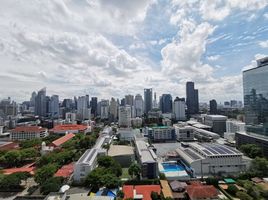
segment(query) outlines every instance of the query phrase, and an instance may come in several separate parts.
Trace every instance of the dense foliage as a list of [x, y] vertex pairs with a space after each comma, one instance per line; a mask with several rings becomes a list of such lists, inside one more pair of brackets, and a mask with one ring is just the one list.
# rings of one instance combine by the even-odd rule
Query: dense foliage
[[241, 145], [239, 149], [247, 156], [251, 158], [262, 157], [263, 157], [263, 154], [261, 148], [254, 144], [244, 144], [246, 145]]
[[30, 174], [26, 172], [18, 172], [8, 175], [4, 175], [0, 176], [0, 191], [11, 191], [21, 189], [21, 184], [22, 180], [27, 180], [28, 177], [30, 177]]
[[64, 179], [61, 177], [50, 177], [52, 178], [48, 178], [45, 182], [41, 184], [40, 191], [41, 193], [46, 195], [50, 193], [51, 192], [58, 192], [60, 189], [62, 185]]

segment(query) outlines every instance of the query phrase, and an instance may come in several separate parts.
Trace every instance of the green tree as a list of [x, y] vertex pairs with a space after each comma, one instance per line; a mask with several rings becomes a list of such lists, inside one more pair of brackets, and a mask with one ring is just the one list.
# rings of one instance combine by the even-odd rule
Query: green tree
[[133, 178], [134, 176], [138, 177], [139, 176], [141, 172], [141, 168], [138, 164], [134, 162], [134, 163], [131, 164], [128, 170], [128, 174]]
[[18, 166], [21, 162], [21, 154], [19, 150], [13, 150], [9, 151], [5, 154], [4, 158], [6, 163], [10, 166]]
[[42, 142], [42, 140], [40, 139], [35, 138], [35, 139], [21, 141], [19, 145], [21, 148], [29, 148], [37, 146], [40, 146]]
[[160, 198], [158, 194], [158, 193], [153, 191], [152, 193], [151, 191], [151, 199], [154, 200], [159, 200]]
[[124, 192], [121, 190], [120, 189], [117, 193], [117, 197], [122, 198], [123, 200], [124, 196]]
[[264, 156], [263, 155], [262, 151], [260, 147], [254, 144], [244, 144], [246, 145], [241, 145], [240, 148], [241, 151], [247, 156], [251, 158], [260, 157]]
[[34, 148], [25, 148], [27, 149], [23, 149], [20, 151], [21, 155], [21, 159], [24, 160], [34, 160], [38, 155], [38, 151]]
[[40, 192], [45, 195], [49, 194], [51, 192], [57, 192], [59, 191], [61, 187], [63, 182], [63, 178], [61, 177], [52, 177], [48, 179], [43, 183], [42, 184], [40, 188]]
[[120, 179], [116, 176], [113, 174], [106, 174], [102, 176], [101, 179], [103, 186], [104, 186], [110, 189], [117, 188], [120, 186]]
[[84, 183], [85, 183], [85, 186], [91, 186], [93, 191], [97, 191], [100, 186], [101, 188], [102, 184], [103, 186], [102, 177], [104, 173], [104, 169], [102, 168], [98, 168], [94, 169], [91, 173], [90, 172], [87, 176]]
[[56, 171], [57, 171], [58, 167], [56, 164], [50, 164], [46, 165], [42, 167], [37, 170], [34, 177], [36, 182], [40, 184], [44, 183], [47, 179], [53, 176]]
[[159, 173], [159, 176], [160, 180], [166, 180], [166, 177], [164, 173]]
[[102, 156], [98, 158], [97, 161], [100, 167], [106, 168], [109, 173], [112, 173], [119, 177], [120, 176], [122, 175], [122, 169], [119, 163], [112, 158], [113, 157], [107, 156]]
[[218, 186], [218, 179], [214, 177], [209, 177], [205, 179], [207, 185], [212, 185], [216, 187]]
[[260, 158], [258, 157], [256, 158], [252, 161], [251, 166], [250, 168], [251, 172], [255, 173], [257, 176], [264, 177], [268, 176], [268, 160], [265, 158]]
[[228, 186], [227, 191], [229, 193], [234, 196], [235, 196], [238, 191], [239, 191], [237, 187], [234, 185], [232, 184]]
[[21, 187], [21, 182], [22, 180], [26, 180], [30, 175], [29, 173], [22, 172], [18, 172], [8, 175], [3, 175], [3, 176], [0, 180], [0, 189], [3, 190], [9, 190], [20, 189]]
[[253, 198], [246, 193], [244, 192], [239, 191], [236, 193], [236, 197], [237, 197], [242, 200], [253, 200]]

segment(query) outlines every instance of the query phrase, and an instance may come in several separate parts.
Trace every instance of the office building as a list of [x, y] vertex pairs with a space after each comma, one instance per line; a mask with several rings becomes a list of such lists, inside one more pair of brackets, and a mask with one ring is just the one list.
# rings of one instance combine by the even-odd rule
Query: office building
[[11, 130], [10, 133], [10, 140], [28, 140], [38, 138], [43, 138], [47, 136], [48, 136], [48, 130], [39, 126], [23, 126], [21, 127], [16, 127], [16, 128]]
[[160, 108], [160, 109], [162, 112], [163, 113], [172, 113], [172, 96], [169, 94], [163, 94], [160, 98], [159, 104]]
[[141, 174], [143, 178], [153, 179], [158, 177], [158, 166], [157, 157], [155, 153], [152, 149], [148, 147], [145, 141], [135, 138], [135, 152], [139, 163], [141, 167]]
[[45, 117], [47, 114], [47, 103], [46, 92], [46, 88], [44, 88], [39, 91], [38, 92], [35, 98], [35, 115], [37, 115], [41, 117]]
[[145, 130], [145, 134], [147, 134], [150, 139], [154, 142], [163, 142], [172, 141], [176, 141], [176, 137], [175, 128], [171, 126], [157, 126], [155, 127], [146, 127]]
[[76, 113], [67, 112], [66, 114], [65, 112], [65, 123], [68, 124], [76, 124], [77, 123], [76, 120]]
[[159, 108], [158, 105], [156, 97], [156, 92], [154, 92], [153, 106], [154, 110], [155, 108]]
[[119, 119], [118, 123], [120, 127], [130, 127], [131, 125], [131, 107], [128, 105], [124, 106], [120, 106], [119, 109]]
[[80, 96], [77, 101], [77, 119], [82, 121], [87, 119], [87, 120], [91, 118], [91, 111], [89, 107], [88, 109], [88, 103], [87, 99], [89, 99], [85, 96]]
[[181, 147], [175, 150], [181, 158], [184, 163], [193, 170], [193, 174], [197, 176], [207, 176], [216, 175], [220, 173], [224, 175], [238, 175], [236, 174], [245, 171], [250, 167], [251, 159], [244, 157], [242, 153], [235, 149], [228, 146], [215, 143], [197, 143], [192, 142], [188, 143], [182, 143]]
[[240, 145], [253, 144], [254, 144], [261, 148], [263, 154], [267, 159], [268, 157], [268, 137], [266, 136], [261, 135], [252, 133], [240, 132], [236, 132], [235, 135], [236, 147], [239, 148], [242, 146]]
[[[268, 77], [268, 57], [257, 60], [257, 66], [258, 67], [243, 71], [243, 82], [244, 98], [245, 120], [246, 124], [251, 126], [250, 129], [251, 132], [254, 132], [259, 134], [268, 135]], [[262, 125], [261, 129], [257, 126], [261, 124]], [[253, 127], [256, 126], [256, 129]]]
[[137, 117], [141, 117], [143, 114], [143, 107], [144, 107], [143, 103], [143, 99], [141, 95], [139, 94], [138, 93], [135, 97], [134, 102], [134, 116]]
[[197, 114], [199, 113], [199, 102], [198, 91], [194, 86], [194, 82], [187, 82], [186, 85], [186, 97], [187, 113], [188, 115]]
[[218, 133], [221, 137], [224, 137], [224, 132], [226, 132], [226, 125], [227, 117], [222, 115], [206, 115], [204, 118], [204, 124], [210, 126], [212, 128], [212, 132]]
[[91, 114], [93, 114], [94, 117], [98, 116], [97, 115], [97, 111], [98, 101], [97, 97], [92, 97], [90, 102]]
[[238, 132], [244, 132], [246, 131], [245, 124], [245, 123], [240, 121], [229, 119], [226, 122], [226, 132], [224, 134], [224, 138], [228, 140], [230, 142], [234, 142], [235, 140], [235, 133]]
[[178, 141], [193, 141], [194, 139], [194, 131], [193, 127], [189, 126], [185, 126], [181, 124], [174, 124], [173, 126], [175, 129], [176, 136]]
[[185, 99], [183, 98], [176, 97], [173, 104], [173, 112], [175, 116], [175, 120], [178, 121], [182, 121], [186, 120], [185, 109], [186, 105], [185, 104]]
[[209, 113], [213, 115], [214, 115], [218, 113], [217, 108], [217, 103], [215, 99], [211, 100], [210, 99], [209, 105], [210, 103], [210, 109]]
[[148, 113], [148, 112], [152, 110], [152, 88], [148, 89], [144, 89], [144, 111], [147, 115]]
[[129, 94], [130, 95], [126, 95], [125, 98], [125, 105], [133, 106], [134, 104], [134, 96]]
[[111, 122], [113, 122], [117, 121], [118, 117], [118, 105], [117, 101], [113, 98], [111, 98], [110, 105], [110, 115], [109, 117]]
[[50, 116], [54, 119], [60, 118], [59, 117], [60, 112], [59, 107], [59, 97], [58, 95], [54, 95], [52, 96], [51, 97], [49, 103], [49, 107], [48, 112], [49, 110], [49, 116]]
[[101, 119], [108, 119], [109, 117], [109, 100], [101, 100], [100, 105], [100, 115]]

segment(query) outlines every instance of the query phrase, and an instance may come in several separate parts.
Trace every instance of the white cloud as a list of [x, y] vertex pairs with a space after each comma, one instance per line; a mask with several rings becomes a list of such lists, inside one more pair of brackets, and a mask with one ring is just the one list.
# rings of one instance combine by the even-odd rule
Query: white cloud
[[264, 48], [268, 48], [268, 40], [264, 41], [259, 42], [260, 47]]
[[268, 18], [268, 13], [266, 13], [263, 15], [267, 20]]
[[206, 58], [210, 61], [215, 61], [219, 59], [220, 57], [220, 55], [212, 55], [214, 56], [209, 56]]

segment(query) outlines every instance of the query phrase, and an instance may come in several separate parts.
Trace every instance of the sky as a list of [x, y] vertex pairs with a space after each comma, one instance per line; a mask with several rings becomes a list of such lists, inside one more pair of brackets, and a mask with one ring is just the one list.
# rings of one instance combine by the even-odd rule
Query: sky
[[268, 56], [268, 0], [118, 0], [1, 0], [0, 17], [0, 99], [10, 97], [19, 102], [30, 99], [31, 93], [46, 86], [48, 95], [58, 94], [60, 99], [83, 95], [96, 96], [103, 99], [120, 98], [127, 94], [143, 94], [143, 88], [151, 88], [159, 95], [166, 93], [185, 98], [185, 85], [187, 81], [194, 81], [199, 93], [199, 102], [207, 102], [211, 99], [215, 99], [219, 102], [233, 99], [242, 100], [243, 91], [242, 84], [242, 70], [256, 66], [256, 59]]

